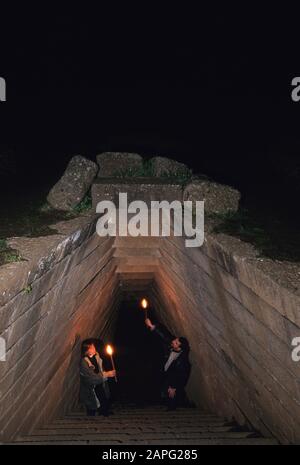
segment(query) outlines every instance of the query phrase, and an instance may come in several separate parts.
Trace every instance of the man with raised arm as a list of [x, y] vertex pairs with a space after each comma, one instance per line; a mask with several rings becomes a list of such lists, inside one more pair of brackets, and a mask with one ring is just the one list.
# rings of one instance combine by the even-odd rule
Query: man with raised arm
[[164, 348], [164, 358], [162, 362], [162, 371], [163, 375], [162, 388], [162, 397], [167, 400], [167, 406], [168, 410], [173, 410], [184, 401], [185, 395], [185, 388], [190, 374], [191, 366], [189, 359], [189, 353], [190, 347], [187, 339], [183, 337], [170, 337], [166, 335], [162, 326], [154, 325], [148, 317], [145, 321], [146, 325], [150, 330], [154, 334], [159, 337], [163, 344]]

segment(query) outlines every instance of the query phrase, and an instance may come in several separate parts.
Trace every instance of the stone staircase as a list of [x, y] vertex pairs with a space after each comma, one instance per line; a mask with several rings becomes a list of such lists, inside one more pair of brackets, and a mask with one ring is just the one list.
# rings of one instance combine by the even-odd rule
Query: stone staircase
[[144, 408], [131, 406], [115, 408], [115, 414], [107, 418], [102, 417], [88, 417], [81, 411], [75, 412], [61, 419], [57, 419], [50, 424], [42, 427], [30, 435], [21, 437], [15, 440], [14, 444], [38, 445], [61, 444], [84, 445], [191, 445], [274, 445], [278, 442], [272, 438], [264, 438], [253, 432], [243, 430], [233, 423], [229, 423], [217, 416], [203, 412], [195, 408], [181, 408], [173, 412], [168, 412], [161, 406], [153, 406]]

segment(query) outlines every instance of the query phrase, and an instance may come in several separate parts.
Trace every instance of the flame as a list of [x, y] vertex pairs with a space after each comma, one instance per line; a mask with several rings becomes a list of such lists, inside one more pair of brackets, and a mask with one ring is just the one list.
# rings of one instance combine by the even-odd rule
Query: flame
[[107, 345], [106, 350], [106, 351], [108, 355], [112, 355], [113, 353], [113, 348], [109, 345]]
[[143, 309], [146, 309], [148, 306], [148, 302], [144, 297], [141, 302], [141, 305]]

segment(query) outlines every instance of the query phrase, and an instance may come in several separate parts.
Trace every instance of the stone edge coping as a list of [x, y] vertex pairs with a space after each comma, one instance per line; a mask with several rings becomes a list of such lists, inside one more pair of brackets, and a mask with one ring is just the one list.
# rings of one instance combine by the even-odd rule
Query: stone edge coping
[[[259, 268], [258, 256], [256, 248], [251, 244], [243, 241], [236, 237], [224, 234], [217, 234], [213, 233], [210, 227], [206, 224], [204, 242], [200, 250], [236, 279], [254, 292], [259, 297], [278, 311], [282, 315], [290, 320], [300, 328], [300, 296], [287, 287], [278, 284], [276, 280], [269, 274]], [[188, 256], [194, 249], [186, 248]], [[180, 237], [175, 239], [184, 240], [185, 238]], [[284, 267], [284, 262], [281, 266]]]
[[79, 246], [89, 237], [94, 233], [96, 222], [98, 217], [93, 213], [79, 216], [70, 220], [58, 222], [49, 226], [56, 234], [38, 237], [13, 237], [6, 240], [10, 246], [18, 250], [25, 261], [9, 263], [0, 267], [0, 308], [34, 282], [45, 274], [64, 258]]
[[[98, 216], [92, 213], [88, 215], [83, 215], [71, 220], [60, 222], [50, 226], [58, 232], [57, 234], [35, 238], [12, 238], [8, 240], [9, 244], [14, 247], [18, 246], [22, 254], [22, 243], [27, 261], [10, 263], [2, 266], [0, 270], [0, 307], [4, 305], [27, 286], [42, 276], [67, 255], [81, 244], [86, 239], [94, 233]], [[234, 237], [223, 234], [217, 236], [208, 230], [205, 235], [205, 240], [201, 250], [235, 278], [241, 282], [283, 315], [300, 327], [300, 296], [276, 282], [273, 278], [260, 269], [255, 263], [257, 255], [253, 246]]]
[[162, 177], [131, 177], [115, 177], [117, 176], [109, 177], [99, 177], [94, 179], [93, 184], [101, 184], [120, 185], [118, 184], [127, 185], [167, 185], [172, 184], [182, 186], [183, 183], [178, 180], [178, 178], [170, 176]]

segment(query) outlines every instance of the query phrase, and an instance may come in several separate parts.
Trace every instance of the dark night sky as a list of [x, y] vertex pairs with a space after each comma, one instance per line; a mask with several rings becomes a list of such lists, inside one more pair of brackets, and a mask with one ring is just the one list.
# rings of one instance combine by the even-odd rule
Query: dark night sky
[[62, 172], [68, 159], [77, 152], [90, 157], [103, 150], [120, 150], [137, 151], [147, 156], [158, 154], [170, 156], [189, 163], [195, 170], [240, 187], [261, 183], [276, 184], [282, 156], [286, 156], [291, 171], [297, 163], [300, 146], [300, 106], [290, 100], [291, 78], [300, 75], [300, 61], [297, 44], [297, 21], [292, 21], [291, 13], [285, 16], [282, 12], [245, 10], [183, 11], [153, 12], [144, 10], [132, 12], [115, 8], [114, 12], [108, 13], [99, 6], [96, 10], [40, 11], [30, 12], [26, 10], [2, 19], [0, 76], [5, 77], [7, 82], [7, 103], [0, 103], [1, 148], [13, 148], [22, 180], [31, 179], [36, 184], [51, 184]]

